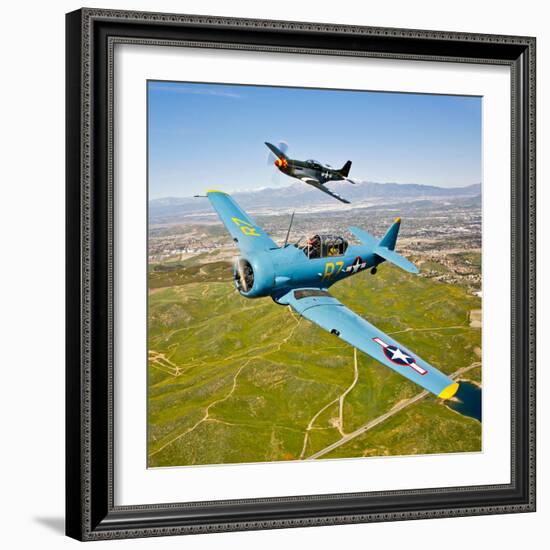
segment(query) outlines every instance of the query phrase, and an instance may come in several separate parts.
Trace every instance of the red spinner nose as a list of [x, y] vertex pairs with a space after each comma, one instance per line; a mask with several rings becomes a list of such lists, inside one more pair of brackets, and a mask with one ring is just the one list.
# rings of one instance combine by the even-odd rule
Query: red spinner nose
[[276, 159], [274, 164], [278, 167], [281, 168], [281, 167], [286, 168], [288, 165], [288, 161], [285, 159], [278, 159], [280, 158]]

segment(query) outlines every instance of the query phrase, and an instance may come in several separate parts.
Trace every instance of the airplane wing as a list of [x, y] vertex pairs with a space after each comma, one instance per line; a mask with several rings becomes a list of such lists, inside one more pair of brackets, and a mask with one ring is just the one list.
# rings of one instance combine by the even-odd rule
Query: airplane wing
[[344, 198], [340, 195], [332, 191], [319, 182], [318, 180], [309, 176], [302, 176], [298, 178], [304, 182], [324, 192], [342, 202], [350, 205], [350, 201]]
[[232, 197], [222, 191], [212, 190], [207, 190], [207, 196], [224, 225], [235, 241], [238, 245], [241, 251], [246, 253], [278, 248], [276, 244], [263, 229], [259, 227], [249, 215], [234, 201]]
[[417, 356], [386, 334], [346, 307], [326, 291], [318, 289], [304, 288], [292, 290], [277, 300], [279, 303], [291, 306], [297, 313], [377, 360], [403, 376], [421, 386], [442, 399], [450, 399], [458, 389], [459, 385], [447, 376]]

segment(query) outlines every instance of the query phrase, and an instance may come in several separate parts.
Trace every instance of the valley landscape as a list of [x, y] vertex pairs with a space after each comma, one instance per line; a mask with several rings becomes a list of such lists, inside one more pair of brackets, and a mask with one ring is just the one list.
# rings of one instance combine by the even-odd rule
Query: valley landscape
[[[148, 433], [148, 467], [156, 467], [481, 451], [481, 420], [454, 409], [386, 367], [267, 298], [252, 300], [240, 296], [232, 281], [232, 265], [238, 251], [205, 197], [151, 199], [149, 204]], [[353, 201], [345, 206], [302, 184], [232, 194], [278, 244], [284, 241], [292, 212], [296, 211], [289, 242], [318, 233], [337, 233], [354, 242], [347, 228], [356, 225], [380, 237], [397, 215], [403, 219], [397, 250], [420, 267], [420, 275], [410, 275], [385, 262], [374, 276], [366, 271], [331, 287], [331, 293], [347, 306], [454, 379], [481, 386], [481, 189], [479, 184], [459, 188], [364, 182], [354, 185], [343, 183], [331, 186]]]

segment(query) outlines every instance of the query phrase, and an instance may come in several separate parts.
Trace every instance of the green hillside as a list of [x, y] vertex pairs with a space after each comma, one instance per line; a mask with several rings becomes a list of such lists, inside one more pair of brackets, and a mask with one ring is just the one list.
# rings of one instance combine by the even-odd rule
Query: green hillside
[[[353, 348], [268, 298], [253, 300], [242, 298], [232, 286], [230, 265], [220, 262], [200, 264], [191, 261], [169, 266], [150, 267], [148, 438], [150, 467], [201, 464], [290, 460], [308, 457], [390, 410], [394, 405], [419, 393], [422, 389], [358, 351], [356, 376]], [[330, 290], [341, 301], [447, 374], [480, 361], [481, 330], [469, 326], [469, 310], [481, 308], [480, 300], [464, 288], [410, 275], [385, 264], [375, 277], [366, 272], [338, 284]], [[481, 423], [450, 410], [430, 395], [327, 454], [323, 458], [468, 451], [481, 450]], [[480, 368], [470, 371], [477, 381], [481, 380]]]

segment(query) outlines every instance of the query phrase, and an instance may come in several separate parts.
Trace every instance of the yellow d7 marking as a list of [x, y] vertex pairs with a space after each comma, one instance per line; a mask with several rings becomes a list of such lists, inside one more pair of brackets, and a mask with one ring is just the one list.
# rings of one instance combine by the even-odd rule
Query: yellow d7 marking
[[257, 232], [257, 228], [248, 222], [235, 217], [233, 217], [232, 220], [241, 230], [245, 235], [252, 236], [259, 236], [261, 235]]
[[325, 271], [323, 277], [323, 279], [327, 279], [331, 277], [334, 271], [334, 263], [330, 262], [327, 262], [325, 265]]
[[[327, 262], [325, 265], [325, 273], [324, 271], [323, 279], [327, 279], [331, 278], [333, 274], [334, 274], [338, 275], [342, 269], [344, 265], [344, 261], [339, 261], [334, 263], [332, 262]], [[339, 267], [338, 268], [335, 274], [335, 266]]]

